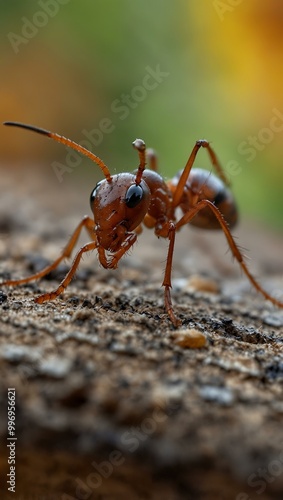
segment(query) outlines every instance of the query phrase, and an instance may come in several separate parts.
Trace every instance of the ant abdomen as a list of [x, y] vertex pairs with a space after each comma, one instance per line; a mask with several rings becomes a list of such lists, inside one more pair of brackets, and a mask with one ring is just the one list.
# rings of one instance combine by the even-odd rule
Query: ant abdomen
[[[216, 176], [212, 172], [194, 167], [191, 171], [183, 192], [179, 205], [184, 214], [187, 212], [200, 201], [205, 200], [211, 201], [219, 210], [230, 227], [234, 227], [238, 220], [238, 210], [233, 196], [229, 188], [225, 185], [223, 181]], [[189, 223], [193, 225], [205, 229], [220, 229], [220, 224], [209, 207], [201, 209]], [[181, 169], [170, 182], [171, 186], [177, 185], [182, 172]]]

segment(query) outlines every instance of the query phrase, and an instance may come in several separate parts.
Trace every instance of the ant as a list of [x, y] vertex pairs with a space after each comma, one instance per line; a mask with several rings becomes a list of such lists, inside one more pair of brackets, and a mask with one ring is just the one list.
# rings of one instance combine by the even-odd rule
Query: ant
[[[171, 297], [171, 274], [176, 232], [189, 223], [201, 228], [210, 229], [222, 229], [225, 235], [232, 253], [247, 277], [256, 290], [278, 307], [283, 307], [283, 303], [268, 294], [249, 271], [242, 254], [235, 242], [230, 231], [237, 221], [237, 208], [229, 187], [229, 183], [214, 151], [207, 140], [197, 140], [185, 166], [174, 178], [166, 182], [157, 171], [157, 159], [154, 150], [147, 150], [143, 140], [137, 139], [132, 143], [139, 155], [139, 167], [132, 173], [120, 173], [111, 175], [107, 166], [100, 158], [85, 148], [71, 140], [55, 133], [37, 127], [16, 122], [5, 122], [4, 125], [20, 127], [44, 135], [85, 155], [99, 166], [105, 178], [97, 183], [90, 196], [90, 204], [94, 217], [85, 216], [78, 225], [61, 254], [52, 264], [31, 276], [18, 280], [6, 280], [1, 285], [13, 286], [23, 284], [43, 277], [56, 268], [64, 258], [70, 257], [82, 229], [86, 229], [90, 237], [91, 241], [80, 248], [74, 259], [69, 271], [56, 289], [35, 298], [35, 302], [40, 303], [57, 298], [66, 288], [74, 276], [83, 254], [92, 250], [97, 250], [100, 263], [104, 268], [111, 269], [117, 268], [119, 261], [134, 244], [142, 230], [142, 224], [154, 230], [157, 237], [168, 238], [169, 244], [163, 283], [165, 308], [171, 321], [176, 328], [181, 322], [174, 313]], [[218, 177], [211, 172], [193, 167], [199, 148], [207, 149], [211, 162], [217, 172]], [[178, 220], [175, 213], [179, 206], [182, 214]], [[150, 169], [146, 169], [146, 158], [149, 162]]]

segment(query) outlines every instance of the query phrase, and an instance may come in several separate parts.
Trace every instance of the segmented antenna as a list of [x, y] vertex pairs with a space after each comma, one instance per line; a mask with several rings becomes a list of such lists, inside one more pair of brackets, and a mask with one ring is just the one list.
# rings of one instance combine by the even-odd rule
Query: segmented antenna
[[73, 149], [86, 156], [100, 167], [107, 181], [111, 182], [112, 178], [110, 174], [109, 170], [105, 163], [97, 156], [93, 153], [82, 146], [71, 140], [67, 138], [56, 133], [51, 132], [41, 128], [30, 125], [17, 122], [13, 122], [7, 121], [9, 122], [4, 122], [4, 125], [9, 126], [13, 126], [23, 128], [46, 136]]

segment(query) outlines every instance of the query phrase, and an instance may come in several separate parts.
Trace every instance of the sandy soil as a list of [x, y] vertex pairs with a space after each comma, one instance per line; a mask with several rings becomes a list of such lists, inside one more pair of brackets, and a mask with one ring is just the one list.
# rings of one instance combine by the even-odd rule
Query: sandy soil
[[[85, 257], [75, 279], [62, 298], [50, 303], [35, 304], [33, 299], [38, 293], [53, 289], [69, 267], [68, 261], [41, 281], [14, 289], [0, 286], [0, 366], [1, 498], [34, 499], [162, 499], [167, 500], [196, 499], [219, 500], [282, 499], [283, 483], [283, 354], [283, 312], [254, 292], [227, 252], [224, 236], [185, 228], [178, 236], [174, 263], [173, 296], [176, 312], [183, 322], [176, 332], [164, 311], [162, 281], [167, 242], [158, 240], [150, 231], [144, 231], [133, 251], [121, 263], [117, 271], [106, 271], [99, 266], [95, 254]], [[50, 185], [32, 173], [28, 182], [23, 173], [8, 174], [3, 171], [1, 175], [0, 228], [0, 279], [27, 275], [41, 268], [57, 256], [77, 223], [88, 210], [89, 189], [79, 192], [72, 186]], [[266, 289], [278, 297], [283, 296], [282, 238], [244, 221], [235, 232], [240, 244], [249, 249], [250, 265]], [[16, 391], [16, 495], [7, 491], [8, 454], [7, 441], [7, 387], [14, 387]], [[190, 348], [192, 328], [205, 345], [199, 348]]]

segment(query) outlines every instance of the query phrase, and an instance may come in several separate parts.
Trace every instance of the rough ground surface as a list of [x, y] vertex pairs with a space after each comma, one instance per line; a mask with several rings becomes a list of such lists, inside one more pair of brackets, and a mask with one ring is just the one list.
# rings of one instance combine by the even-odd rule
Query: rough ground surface
[[[89, 499], [113, 500], [254, 499], [282, 499], [283, 483], [283, 354], [283, 311], [274, 307], [253, 291], [226, 250], [227, 246], [223, 236], [186, 228], [178, 235], [175, 255], [173, 296], [176, 312], [182, 320], [181, 333], [193, 328], [204, 334], [207, 345], [197, 350], [179, 345], [180, 336], [171, 325], [164, 311], [161, 285], [167, 244], [156, 239], [152, 233], [144, 231], [133, 251], [115, 271], [106, 271], [99, 266], [95, 254], [85, 257], [76, 279], [59, 300], [41, 305], [34, 304], [33, 297], [37, 294], [54, 288], [68, 269], [68, 262], [40, 282], [12, 289], [0, 287], [0, 431], [1, 499]], [[49, 186], [35, 174], [14, 173], [10, 177], [2, 171], [0, 210], [0, 279], [10, 276], [16, 278], [38, 270], [57, 255], [81, 217], [88, 209], [89, 187], [80, 196], [68, 185]], [[282, 298], [283, 284], [282, 239], [244, 222], [236, 232], [241, 244], [250, 249], [251, 267], [269, 292]], [[7, 492], [7, 387], [16, 388], [16, 494]], [[88, 241], [84, 233], [81, 242]], [[17, 178], [16, 186], [10, 181]]]

